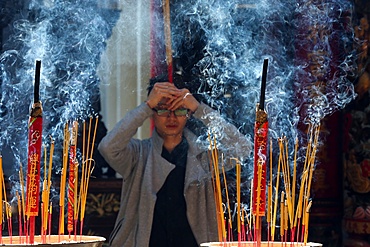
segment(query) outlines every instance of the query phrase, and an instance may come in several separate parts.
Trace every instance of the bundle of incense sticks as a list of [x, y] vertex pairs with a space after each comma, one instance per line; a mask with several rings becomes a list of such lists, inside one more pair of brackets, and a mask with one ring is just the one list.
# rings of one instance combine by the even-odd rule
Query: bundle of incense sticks
[[[50, 198], [52, 163], [54, 148], [54, 142], [52, 139], [50, 148], [49, 165], [47, 169], [47, 148], [44, 146], [44, 178], [42, 183], [41, 202], [40, 197], [41, 160], [42, 152], [42, 106], [39, 95], [41, 68], [41, 61], [37, 59], [36, 64], [34, 90], [34, 100], [30, 113], [28, 129], [28, 151], [26, 185], [26, 189], [24, 185], [25, 178], [23, 175], [22, 164], [20, 164], [19, 176], [20, 184], [20, 192], [16, 191], [18, 213], [19, 231], [19, 243], [34, 244], [35, 230], [35, 217], [39, 215], [40, 207], [41, 209], [41, 239], [43, 243], [47, 242], [47, 232], [49, 229], [49, 240], [51, 233], [51, 223], [52, 205]], [[93, 127], [93, 117], [90, 117], [87, 138], [87, 145], [85, 145], [86, 133], [86, 122], [83, 123], [83, 156], [81, 161], [82, 169], [80, 191], [78, 196], [78, 162], [76, 156], [78, 129], [78, 122], [74, 120], [70, 129], [67, 122], [64, 130], [63, 153], [63, 165], [61, 169], [60, 194], [60, 199], [59, 203], [60, 209], [58, 235], [60, 236], [64, 234], [64, 205], [65, 197], [67, 172], [69, 172], [68, 189], [68, 221], [67, 228], [70, 236], [73, 230], [76, 238], [78, 214], [80, 213], [81, 228], [80, 233], [82, 237], [83, 222], [85, 211], [89, 179], [94, 167], [93, 155], [97, 128], [98, 124], [98, 116]], [[7, 202], [4, 176], [2, 168], [2, 156], [0, 156], [0, 193], [0, 241], [2, 244], [2, 232], [4, 219], [4, 215], [8, 224], [9, 240], [12, 244], [12, 212], [10, 204]]]
[[226, 241], [226, 233], [223, 208], [221, 183], [219, 165], [219, 158], [216, 139], [214, 134], [212, 138], [211, 133], [208, 133], [208, 137], [210, 145], [209, 150], [209, 154], [210, 166], [212, 173], [212, 177], [216, 206], [219, 237], [219, 241]]
[[73, 121], [71, 128], [68, 123], [66, 123], [64, 132], [63, 165], [61, 176], [60, 189], [60, 200], [59, 207], [60, 205], [58, 234], [60, 238], [64, 233], [65, 225], [64, 220], [65, 214], [64, 207], [67, 177], [67, 173], [69, 174], [68, 181], [68, 203], [67, 226], [68, 233], [71, 239], [73, 232], [74, 240], [77, 240], [77, 233], [78, 217], [80, 214], [80, 238], [82, 237], [83, 225], [88, 190], [88, 186], [91, 174], [94, 168], [94, 162], [93, 157], [96, 134], [98, 123], [98, 118], [96, 118], [93, 124], [93, 117], [89, 117], [88, 129], [86, 129], [86, 120], [82, 124], [83, 128], [82, 129], [82, 150], [80, 183], [78, 183], [79, 177], [79, 164], [77, 160], [76, 154], [78, 130], [79, 125], [77, 121]]
[[[0, 188], [0, 196], [1, 204], [0, 202], [1, 215], [1, 219], [0, 224], [1, 229], [6, 228], [3, 225], [4, 220], [4, 216], [5, 216], [7, 224], [8, 231], [9, 237], [9, 242], [12, 243], [13, 241], [13, 233], [12, 216], [12, 212], [10, 203], [8, 203], [7, 198], [5, 183], [3, 170], [3, 166], [2, 155], [0, 155]], [[3, 243], [3, 237], [1, 232], [0, 237], [0, 241], [2, 245]]]
[[[85, 142], [86, 136], [86, 127], [84, 121], [83, 128], [83, 153], [82, 168], [79, 197], [78, 207], [80, 214], [80, 236], [82, 236], [84, 217], [85, 215], [86, 203], [88, 192], [88, 188], [90, 177], [95, 165], [93, 163], [94, 143], [95, 145], [96, 134], [98, 123], [98, 119], [96, 116], [94, 126], [93, 135], [91, 132], [93, 124], [92, 123], [93, 119], [91, 116], [89, 120], [88, 133], [88, 137], [87, 148]], [[92, 140], [90, 140], [92, 134]], [[86, 147], [86, 151], [85, 152], [85, 147]]]
[[[68, 197], [68, 218], [67, 227], [69, 234], [69, 239], [73, 230], [74, 234], [74, 241], [78, 241], [77, 236], [77, 223], [80, 215], [80, 242], [82, 239], [82, 234], [89, 182], [94, 166], [93, 156], [98, 122], [98, 117], [94, 122], [92, 117], [90, 117], [87, 129], [86, 122], [83, 122], [83, 136], [82, 165], [80, 179], [80, 184], [78, 184], [79, 173], [78, 172], [78, 163], [76, 155], [76, 140], [70, 141], [72, 136], [77, 139], [78, 126], [78, 122], [73, 122], [71, 130], [68, 128], [68, 124], [65, 125], [64, 156], [60, 187], [60, 209], [58, 235], [59, 241], [64, 239], [64, 230], [65, 224], [64, 217], [64, 205], [66, 186], [67, 172], [69, 172]], [[19, 235], [17, 239], [13, 241], [12, 212], [11, 205], [7, 202], [5, 182], [2, 166], [2, 157], [0, 154], [0, 200], [4, 203], [0, 203], [0, 224], [1, 229], [7, 228], [3, 224], [6, 218], [8, 231], [7, 242], [11, 244], [13, 243], [26, 244], [34, 244], [30, 237], [29, 218], [27, 215], [27, 208], [25, 204], [26, 201], [23, 170], [21, 163], [19, 171], [20, 191], [16, 191], [19, 229]], [[43, 245], [50, 243], [51, 239], [52, 204], [50, 197], [52, 181], [52, 171], [54, 148], [55, 144], [52, 138], [48, 156], [47, 151], [47, 147], [44, 147], [44, 177], [43, 179], [40, 206], [41, 210], [41, 229], [40, 239]], [[3, 239], [2, 230], [0, 232], [0, 243], [3, 244]]]
[[[267, 226], [267, 242], [274, 242], [276, 236], [279, 236], [281, 242], [300, 242], [306, 245], [308, 240], [308, 231], [309, 215], [312, 204], [312, 200], [310, 196], [311, 185], [315, 166], [315, 159], [318, 143], [318, 139], [320, 131], [320, 125], [309, 125], [309, 139], [306, 147], [300, 147], [306, 149], [304, 162], [302, 165], [302, 173], [298, 177], [297, 170], [297, 158], [299, 147], [298, 138], [294, 142], [294, 153], [293, 158], [289, 157], [290, 152], [288, 146], [288, 139], [284, 137], [278, 139], [278, 157], [275, 169], [277, 173], [274, 175], [272, 142], [274, 141], [270, 139], [270, 159], [269, 177], [267, 193], [266, 218]], [[224, 172], [224, 169], [220, 170], [219, 157], [216, 139], [209, 136], [210, 146], [209, 157], [215, 196], [215, 201], [217, 212], [219, 235], [219, 242], [225, 242], [232, 241], [231, 233], [232, 229], [231, 225], [236, 225], [238, 238], [239, 242], [247, 239], [256, 242], [257, 246], [261, 242], [256, 240], [257, 235], [255, 231], [256, 227], [260, 227], [257, 222], [252, 207], [253, 201], [251, 193], [249, 216], [245, 211], [240, 197], [241, 191], [241, 166], [239, 161], [234, 158], [236, 171], [235, 181], [236, 187], [236, 205], [234, 211], [236, 218], [236, 222], [232, 222], [235, 218], [231, 216], [231, 212], [223, 210], [225, 204], [230, 209], [230, 203], [228, 186]], [[279, 233], [276, 232], [277, 223], [279, 219]], [[251, 191], [256, 190], [253, 186], [253, 181], [251, 181]], [[222, 195], [221, 190], [227, 191], [226, 195]], [[220, 182], [222, 172], [224, 183]], [[226, 227], [225, 221], [229, 222]], [[259, 175], [256, 179], [260, 179]], [[300, 181], [296, 180], [300, 177]]]

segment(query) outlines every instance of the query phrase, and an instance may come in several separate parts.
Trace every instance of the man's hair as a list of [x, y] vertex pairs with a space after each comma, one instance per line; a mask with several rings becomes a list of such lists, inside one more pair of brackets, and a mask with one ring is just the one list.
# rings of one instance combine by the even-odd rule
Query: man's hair
[[[168, 76], [166, 75], [161, 75], [154, 77], [149, 80], [149, 83], [147, 88], [148, 94], [149, 95], [155, 84], [159, 82], [168, 82]], [[173, 81], [174, 85], [178, 88], [180, 89], [183, 88], [188, 88], [190, 92], [191, 90], [186, 86], [190, 86], [185, 82], [183, 82], [182, 78], [177, 76], [174, 76]]]
[[168, 81], [168, 77], [165, 75], [161, 75], [154, 77], [149, 80], [149, 83], [147, 89], [147, 95], [149, 95], [153, 88], [156, 83], [160, 82], [164, 82]]
[[[187, 88], [199, 102], [204, 100], [203, 99], [202, 97], [199, 93], [195, 92], [197, 91], [196, 88], [193, 87], [197, 85], [191, 85], [195, 82], [187, 82], [180, 76], [178, 76], [174, 75], [173, 82], [176, 87], [180, 89], [185, 88]], [[153, 88], [156, 83], [167, 82], [169, 81], [167, 75], [159, 75], [155, 77], [154, 77], [149, 80], [149, 83], [147, 89], [147, 95], [149, 95]]]

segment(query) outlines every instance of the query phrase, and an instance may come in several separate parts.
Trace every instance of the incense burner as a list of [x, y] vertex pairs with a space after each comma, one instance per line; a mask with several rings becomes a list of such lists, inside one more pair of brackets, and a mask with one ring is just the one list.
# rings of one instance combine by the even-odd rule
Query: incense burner
[[212, 242], [204, 243], [199, 246], [204, 247], [279, 247], [283, 246], [296, 247], [320, 247], [323, 245], [319, 243], [312, 243], [310, 242], [305, 244], [301, 242], [278, 242], [276, 241], [272, 242], [262, 241], [258, 246], [257, 242], [253, 241], [245, 241], [237, 242], [239, 241], [236, 241], [232, 242]]
[[[38, 235], [34, 237], [34, 245], [42, 247], [46, 246], [50, 247], [51, 246], [59, 247], [57, 246], [70, 247], [101, 247], [106, 240], [104, 237], [94, 236], [82, 236], [78, 235], [76, 236], [60, 235], [62, 236], [56, 235], [50, 235], [52, 236], [47, 235], [44, 244], [41, 237], [42, 236]], [[2, 238], [2, 246], [6, 246], [8, 245], [14, 247], [18, 247], [32, 245], [25, 242], [25, 237], [14, 236], [12, 237], [7, 236]]]

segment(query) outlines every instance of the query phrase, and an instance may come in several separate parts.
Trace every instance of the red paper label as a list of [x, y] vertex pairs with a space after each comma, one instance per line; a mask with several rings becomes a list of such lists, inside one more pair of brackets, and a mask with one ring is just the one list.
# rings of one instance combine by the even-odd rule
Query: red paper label
[[252, 206], [253, 214], [257, 216], [265, 216], [266, 192], [266, 176], [267, 144], [268, 122], [261, 123], [263, 124], [257, 123], [255, 124], [254, 149], [254, 166], [253, 189], [253, 204]]
[[26, 215], [31, 216], [37, 216], [39, 209], [40, 173], [41, 145], [42, 146], [42, 117], [30, 117], [29, 123], [28, 144], [28, 165], [27, 180], [27, 184], [26, 199], [27, 197], [26, 206]]

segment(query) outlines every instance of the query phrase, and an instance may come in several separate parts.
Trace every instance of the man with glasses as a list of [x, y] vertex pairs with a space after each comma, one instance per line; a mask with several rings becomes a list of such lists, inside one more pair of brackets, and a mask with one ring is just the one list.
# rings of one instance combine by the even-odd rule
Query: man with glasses
[[[177, 85], [167, 82], [153, 82], [148, 89], [149, 93], [146, 101], [128, 113], [103, 139], [99, 145], [99, 151], [107, 161], [123, 178], [120, 209], [113, 232], [110, 237], [110, 246], [121, 247], [198, 247], [202, 242], [218, 241], [216, 214], [208, 149], [208, 145], [200, 142], [197, 136], [185, 126], [190, 117], [198, 118], [207, 126], [215, 125], [220, 130], [219, 140], [223, 145], [225, 154], [229, 157], [244, 157], [251, 153], [251, 142], [232, 125], [228, 123], [215, 111], [206, 105], [198, 102], [188, 89], [175, 87]], [[151, 138], [144, 140], [138, 140], [133, 137], [139, 127], [151, 116], [155, 127]]]

